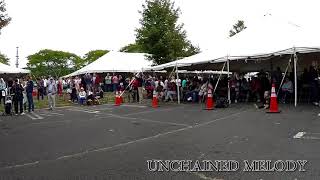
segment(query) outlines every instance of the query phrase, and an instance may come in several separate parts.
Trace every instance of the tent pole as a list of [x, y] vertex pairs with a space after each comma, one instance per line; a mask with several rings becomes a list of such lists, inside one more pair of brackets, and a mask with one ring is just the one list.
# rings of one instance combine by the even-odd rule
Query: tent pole
[[230, 86], [229, 82], [230, 76], [230, 69], [229, 58], [227, 54], [227, 69], [228, 75], [227, 73], [228, 81], [228, 103], [231, 104], [231, 99]]
[[124, 90], [120, 95], [121, 98], [122, 96], [128, 88], [129, 87], [131, 86], [133, 82], [136, 78], [136, 76], [141, 72], [138, 71], [135, 75], [134, 73], [134, 77], [127, 86]]
[[179, 78], [178, 67], [176, 62], [176, 80], [177, 92], [178, 104], [180, 104], [180, 91], [178, 83]]
[[282, 78], [281, 82], [278, 88], [277, 94], [277, 98], [278, 97], [280, 90], [283, 84], [283, 83], [288, 71], [289, 66], [290, 67], [292, 56], [290, 58], [287, 66], [283, 77]]
[[220, 73], [216, 84], [214, 89], [213, 94], [214, 94], [220, 81], [221, 77], [225, 67], [226, 63], [227, 62], [225, 62]]
[[297, 62], [298, 58], [297, 60], [296, 48], [294, 46], [294, 74], [295, 88], [295, 107], [297, 107]]

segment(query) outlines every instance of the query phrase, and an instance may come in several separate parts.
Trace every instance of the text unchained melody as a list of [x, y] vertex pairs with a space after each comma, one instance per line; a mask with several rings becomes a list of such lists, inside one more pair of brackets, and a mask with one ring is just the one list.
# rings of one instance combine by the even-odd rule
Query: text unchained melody
[[233, 172], [237, 171], [252, 172], [291, 172], [298, 171], [302, 172], [306, 171], [307, 160], [245, 160], [241, 161], [233, 160], [148, 160], [147, 163], [148, 170], [155, 172], [172, 171], [177, 172], [181, 171], [198, 172], [209, 172], [213, 171], [220, 172]]

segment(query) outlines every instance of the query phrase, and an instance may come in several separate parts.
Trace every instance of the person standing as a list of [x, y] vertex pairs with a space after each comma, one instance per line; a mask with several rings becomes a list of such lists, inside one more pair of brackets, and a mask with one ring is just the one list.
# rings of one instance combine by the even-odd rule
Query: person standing
[[314, 105], [318, 106], [319, 104], [319, 96], [318, 92], [319, 94], [318, 79], [319, 75], [315, 66], [310, 66], [309, 72], [309, 76], [310, 80], [309, 79], [311, 91], [311, 98], [313, 102]]
[[112, 92], [112, 84], [111, 86], [112, 82], [112, 78], [109, 74], [108, 72], [105, 78], [105, 92]]
[[23, 108], [25, 113], [27, 109], [27, 95], [26, 91], [27, 81], [26, 83], [25, 79], [21, 79], [20, 81], [23, 88]]
[[138, 86], [138, 93], [139, 103], [142, 103], [143, 99], [143, 80], [141, 76], [142, 75], [137, 75], [137, 79], [136, 77], [138, 84], [137, 82]]
[[45, 77], [42, 78], [43, 84], [43, 92], [46, 97], [47, 93], [46, 95], [47, 90], [47, 85], [48, 79]]
[[49, 109], [52, 110], [53, 110], [54, 107], [55, 109], [55, 95], [57, 92], [57, 87], [55, 82], [53, 78], [51, 77], [48, 83], [48, 99]]
[[57, 86], [58, 92], [58, 94], [61, 98], [63, 90], [63, 85], [62, 78], [59, 78], [58, 81], [58, 88]]
[[31, 110], [34, 111], [34, 106], [32, 92], [33, 92], [34, 84], [32, 80], [32, 78], [33, 77], [29, 76], [28, 77], [27, 81], [28, 80], [26, 88], [27, 97], [28, 101], [28, 112], [31, 112]]
[[0, 81], [0, 105], [1, 103], [2, 98], [3, 100], [4, 105], [5, 103], [5, 99], [6, 91], [5, 93], [6, 88], [6, 84], [3, 78], [1, 78]]
[[13, 101], [14, 103], [15, 115], [18, 115], [18, 105], [20, 109], [20, 114], [22, 115], [24, 114], [23, 109], [23, 88], [21, 84], [19, 83], [18, 79], [16, 79], [13, 85], [13, 87], [12, 91], [14, 94]]
[[112, 78], [113, 90], [115, 92], [118, 90], [119, 80], [116, 74], [114, 74]]
[[37, 83], [37, 87], [38, 93], [37, 91], [37, 96], [38, 102], [40, 99], [40, 95], [42, 100], [44, 99], [44, 84], [42, 79], [40, 78], [38, 78]]

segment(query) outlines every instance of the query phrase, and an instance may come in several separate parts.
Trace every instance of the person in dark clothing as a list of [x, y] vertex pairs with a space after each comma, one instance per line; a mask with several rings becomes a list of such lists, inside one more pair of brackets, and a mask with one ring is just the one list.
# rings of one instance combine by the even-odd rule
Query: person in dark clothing
[[83, 87], [84, 89], [88, 86], [86, 86], [86, 81], [83, 75], [81, 78], [81, 87]]
[[37, 87], [38, 91], [37, 95], [37, 99], [40, 100], [40, 95], [42, 100], [44, 99], [44, 83], [42, 79], [38, 78], [37, 83]]
[[263, 103], [266, 103], [266, 98], [264, 98], [266, 93], [266, 92], [270, 92], [271, 88], [270, 82], [265, 73], [261, 74], [260, 80], [261, 84], [261, 88], [260, 97]]
[[141, 75], [139, 75], [136, 77], [138, 84], [138, 102], [141, 103], [142, 103], [143, 99], [143, 79]]
[[77, 91], [74, 83], [72, 86], [72, 90], [70, 96], [70, 100], [74, 103], [76, 100], [78, 103]]
[[20, 108], [20, 114], [22, 115], [24, 114], [23, 109], [23, 89], [22, 85], [18, 82], [18, 78], [14, 83], [12, 87], [12, 91], [14, 95], [13, 98], [15, 113], [17, 116], [18, 112], [18, 104]]
[[311, 91], [311, 99], [313, 100], [313, 104], [316, 105], [318, 105], [319, 98], [318, 91], [319, 93], [318, 88], [318, 73], [316, 69], [314, 68], [316, 67], [310, 66], [309, 73], [309, 78], [311, 79], [309, 79]]
[[277, 70], [273, 73], [272, 77], [273, 81], [274, 84], [275, 82], [276, 89], [276, 93], [280, 87], [281, 82], [283, 77], [282, 74], [280, 67], [277, 67]]
[[32, 92], [33, 92], [34, 84], [32, 80], [32, 78], [30, 75], [28, 78], [27, 87], [26, 85], [26, 90], [28, 102], [28, 112], [31, 112], [31, 110], [34, 111], [34, 106]]

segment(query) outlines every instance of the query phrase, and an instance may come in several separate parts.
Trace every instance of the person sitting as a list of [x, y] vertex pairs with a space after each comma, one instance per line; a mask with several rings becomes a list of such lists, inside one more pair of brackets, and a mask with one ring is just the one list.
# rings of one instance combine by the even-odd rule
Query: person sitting
[[282, 86], [281, 89], [281, 102], [285, 104], [287, 102], [287, 98], [293, 93], [293, 84], [287, 76], [285, 79], [285, 81]]
[[173, 101], [173, 95], [176, 95], [176, 85], [174, 80], [173, 80], [169, 83], [168, 84], [168, 91], [166, 95], [165, 100], [167, 103], [169, 100], [169, 99]]
[[198, 82], [194, 81], [188, 86], [188, 90], [186, 94], [186, 100], [189, 102], [193, 102], [193, 103], [197, 102], [198, 98], [199, 90], [200, 90]]
[[156, 91], [158, 95], [158, 99], [161, 100], [163, 100], [164, 95], [163, 88], [164, 85], [162, 81], [158, 81], [155, 91]]
[[80, 105], [84, 105], [84, 103], [86, 100], [86, 92], [85, 92], [83, 87], [80, 88], [79, 97], [79, 101]]
[[260, 101], [260, 96], [259, 92], [261, 89], [261, 84], [258, 78], [257, 77], [253, 77], [253, 78], [250, 85], [251, 87], [251, 96], [253, 100], [259, 103]]
[[96, 98], [99, 99], [103, 99], [104, 95], [104, 92], [102, 88], [100, 87], [98, 87], [97, 95]]

